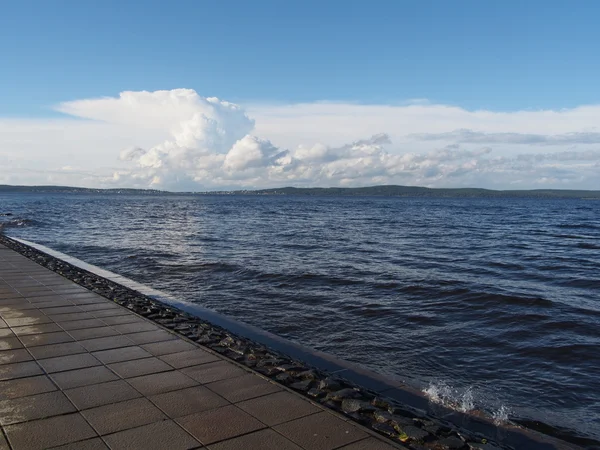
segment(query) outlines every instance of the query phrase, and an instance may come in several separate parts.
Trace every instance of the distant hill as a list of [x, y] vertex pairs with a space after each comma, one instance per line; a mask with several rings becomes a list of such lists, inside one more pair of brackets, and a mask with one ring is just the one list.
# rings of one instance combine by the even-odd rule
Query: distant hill
[[354, 188], [303, 188], [287, 187], [270, 189], [197, 192], [173, 192], [145, 189], [97, 189], [61, 186], [22, 186], [0, 185], [0, 193], [38, 193], [55, 194], [59, 193], [74, 194], [150, 195], [155, 196], [190, 195], [283, 195], [306, 196], [378, 196], [401, 197], [478, 198], [498, 198], [502, 197], [521, 198], [567, 198], [600, 199], [600, 191], [594, 190], [566, 190], [550, 189], [528, 190], [493, 190], [478, 188], [433, 188], [406, 186], [388, 185]]

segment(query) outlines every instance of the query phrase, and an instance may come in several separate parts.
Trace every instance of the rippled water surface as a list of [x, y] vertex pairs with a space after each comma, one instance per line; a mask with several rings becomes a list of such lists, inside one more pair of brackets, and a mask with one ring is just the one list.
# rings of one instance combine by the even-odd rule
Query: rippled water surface
[[585, 200], [384, 198], [249, 196], [162, 197], [10, 194], [0, 196], [0, 212], [14, 215], [1, 217], [8, 235], [30, 239], [312, 347], [367, 366], [382, 373], [398, 376], [435, 394], [446, 395], [496, 414], [503, 408], [514, 418], [537, 420], [570, 433], [600, 440], [600, 202]]

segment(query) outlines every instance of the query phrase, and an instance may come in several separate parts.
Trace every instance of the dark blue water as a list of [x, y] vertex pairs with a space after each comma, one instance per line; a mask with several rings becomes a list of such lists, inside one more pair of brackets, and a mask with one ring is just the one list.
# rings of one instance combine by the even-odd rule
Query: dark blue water
[[538, 420], [577, 435], [600, 438], [600, 202], [585, 200], [380, 198], [253, 196], [157, 197], [133, 196], [33, 195], [0, 195], [0, 212], [13, 212], [6, 234], [32, 240], [312, 347], [360, 363], [382, 373], [398, 376], [424, 389], [433, 397], [456, 401], [463, 409], [478, 407], [498, 416]]

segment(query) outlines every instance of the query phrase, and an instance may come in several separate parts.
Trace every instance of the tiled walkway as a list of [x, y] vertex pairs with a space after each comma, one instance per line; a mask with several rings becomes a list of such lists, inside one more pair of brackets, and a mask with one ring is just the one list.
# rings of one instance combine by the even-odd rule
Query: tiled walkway
[[218, 450], [331, 450], [389, 450], [396, 448], [352, 423], [267, 380], [184, 339], [0, 245], [0, 425], [0, 450], [42, 449], [49, 448], [92, 450], [99, 449], [180, 449], [203, 448]]

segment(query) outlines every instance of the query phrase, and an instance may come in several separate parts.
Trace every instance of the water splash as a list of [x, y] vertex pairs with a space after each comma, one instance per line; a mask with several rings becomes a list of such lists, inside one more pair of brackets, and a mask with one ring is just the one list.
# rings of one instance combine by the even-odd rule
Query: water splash
[[510, 410], [509, 408], [501, 404], [500, 408], [493, 412], [492, 417], [495, 425], [500, 425], [505, 424], [509, 422], [509, 418]]

